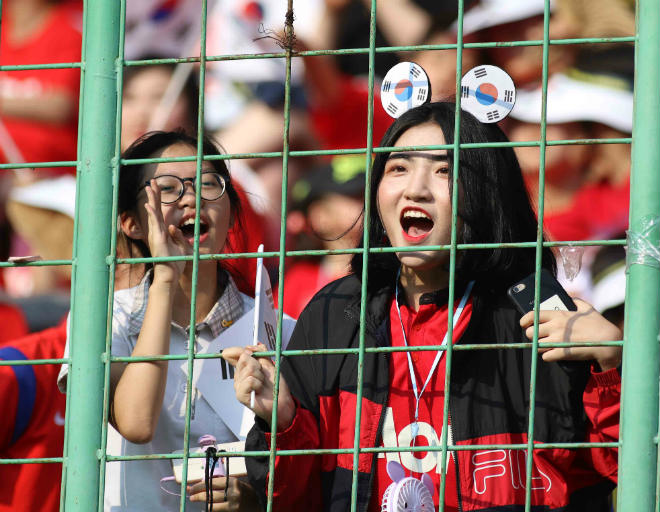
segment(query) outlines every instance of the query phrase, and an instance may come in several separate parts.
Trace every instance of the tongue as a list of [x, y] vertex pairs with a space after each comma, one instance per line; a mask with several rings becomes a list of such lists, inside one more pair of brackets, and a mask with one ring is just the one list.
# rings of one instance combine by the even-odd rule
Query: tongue
[[411, 221], [407, 232], [409, 236], [418, 237], [424, 235], [431, 231], [433, 224], [431, 221], [424, 219], [419, 219]]

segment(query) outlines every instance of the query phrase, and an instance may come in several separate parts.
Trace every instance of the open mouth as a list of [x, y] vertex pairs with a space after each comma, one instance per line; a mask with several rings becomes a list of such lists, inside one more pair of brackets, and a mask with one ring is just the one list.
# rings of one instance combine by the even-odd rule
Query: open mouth
[[[189, 218], [182, 221], [178, 226], [182, 233], [185, 238], [190, 239], [194, 238], [195, 218]], [[199, 228], [200, 237], [208, 232], [208, 225], [204, 220], [200, 218], [200, 230]]]
[[424, 211], [417, 209], [406, 209], [401, 213], [400, 223], [405, 234], [411, 239], [419, 239], [428, 235], [431, 231], [433, 229], [434, 223], [430, 216]]

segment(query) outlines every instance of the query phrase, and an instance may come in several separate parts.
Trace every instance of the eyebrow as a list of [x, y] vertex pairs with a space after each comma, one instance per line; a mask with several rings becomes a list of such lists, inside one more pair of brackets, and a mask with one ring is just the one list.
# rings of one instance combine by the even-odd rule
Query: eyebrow
[[396, 153], [392, 153], [388, 156], [387, 160], [398, 159], [404, 159], [409, 160], [413, 158], [422, 158], [427, 159], [432, 161], [449, 162], [448, 154], [438, 154], [422, 152], [398, 152]]

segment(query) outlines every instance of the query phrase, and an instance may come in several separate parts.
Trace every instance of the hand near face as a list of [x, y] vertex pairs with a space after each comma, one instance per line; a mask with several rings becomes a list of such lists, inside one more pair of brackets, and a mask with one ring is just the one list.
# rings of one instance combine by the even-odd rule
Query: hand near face
[[[147, 213], [148, 231], [148, 243], [151, 255], [155, 257], [166, 256], [180, 256], [190, 254], [190, 247], [179, 228], [173, 225], [166, 225], [162, 214], [161, 205], [160, 190], [156, 181], [152, 179], [149, 186], [145, 188], [147, 196], [147, 203], [145, 203], [145, 209]], [[170, 282], [175, 282], [184, 270], [186, 262], [181, 261], [154, 264], [154, 279], [158, 278]]]
[[[589, 304], [583, 300], [574, 298], [574, 302], [577, 306], [577, 311], [539, 311], [539, 343], [580, 342], [616, 341], [622, 339], [622, 333], [616, 326], [608, 321]], [[539, 350], [544, 361], [575, 360], [595, 360], [603, 371], [615, 368], [621, 364], [622, 346], [609, 346], [546, 348], [540, 346]], [[533, 338], [533, 328], [534, 312], [529, 312], [520, 319], [520, 324], [529, 340]]]

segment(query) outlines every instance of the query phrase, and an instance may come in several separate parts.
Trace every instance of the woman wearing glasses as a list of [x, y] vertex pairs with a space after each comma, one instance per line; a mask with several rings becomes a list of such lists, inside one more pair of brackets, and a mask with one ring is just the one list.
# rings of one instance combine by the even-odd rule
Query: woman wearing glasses
[[[224, 160], [202, 161], [201, 181], [196, 178], [196, 161], [121, 166], [118, 199], [120, 228], [131, 257], [185, 256], [193, 253], [195, 217], [199, 216], [199, 255], [221, 253], [227, 241], [227, 233], [240, 212], [239, 200]], [[187, 354], [190, 328], [195, 328], [197, 349], [203, 348], [248, 310], [251, 299], [239, 292], [232, 278], [216, 260], [199, 261], [196, 298], [195, 323], [190, 322], [193, 281], [193, 261], [173, 261], [148, 265], [138, 285], [114, 293], [111, 353], [115, 356], [151, 356], [169, 354]], [[143, 455], [170, 453], [183, 449], [187, 399], [186, 378], [179, 361], [113, 363], [111, 373], [110, 422], [123, 438], [110, 428], [108, 446], [110, 454]], [[161, 480], [172, 476], [171, 460], [161, 459], [109, 463], [106, 472], [105, 510], [116, 511], [180, 510], [180, 497], [161, 491]], [[197, 140], [179, 132], [152, 132], [139, 139], [124, 152], [125, 159], [192, 157], [197, 154]], [[194, 388], [191, 400], [190, 437], [193, 447], [200, 436], [211, 433], [219, 442], [237, 441], [236, 437], [198, 391]], [[252, 510], [254, 494], [249, 485], [232, 477], [225, 492], [225, 478], [216, 478], [213, 510]], [[203, 482], [189, 486], [187, 510], [205, 510], [205, 490]], [[206, 139], [203, 144], [204, 155], [219, 155], [218, 149]], [[196, 189], [201, 189], [200, 210], [196, 209]], [[178, 486], [168, 486], [178, 492]]]

